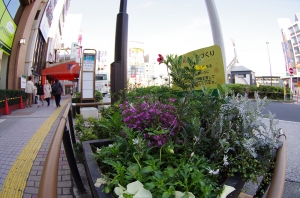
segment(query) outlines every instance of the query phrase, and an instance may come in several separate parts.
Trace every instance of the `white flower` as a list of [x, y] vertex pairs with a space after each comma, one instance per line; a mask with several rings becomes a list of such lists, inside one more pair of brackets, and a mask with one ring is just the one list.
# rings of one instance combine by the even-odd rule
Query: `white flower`
[[101, 149], [99, 148], [97, 148], [96, 153], [100, 153], [101, 151]]
[[192, 152], [190, 156], [191, 157], [195, 156], [194, 155], [194, 152]]
[[235, 188], [231, 186], [224, 185], [223, 187], [223, 191], [222, 191], [221, 195], [220, 195], [216, 198], [226, 198], [227, 196], [228, 195], [235, 190]]
[[214, 175], [220, 174], [219, 173], [219, 169], [218, 169], [215, 171], [210, 168], [207, 168], [207, 169], [209, 172], [209, 174]]
[[118, 198], [123, 198], [123, 194], [125, 193], [126, 194], [133, 195], [133, 198], [152, 198], [152, 195], [150, 191], [145, 189], [140, 181], [137, 180], [137, 181], [130, 183], [127, 186], [127, 190], [122, 186], [118, 184], [119, 186], [114, 189], [114, 192], [120, 197]]
[[[179, 191], [175, 191], [175, 198], [182, 198], [184, 195], [185, 194]], [[186, 198], [195, 198], [195, 196], [190, 192], [188, 192], [188, 197]]]
[[124, 187], [119, 184], [117, 185], [120, 187], [116, 187], [114, 190], [115, 194], [119, 196], [119, 198], [123, 198], [123, 194], [126, 193], [124, 194], [128, 194], [128, 193]]
[[224, 161], [223, 165], [225, 166], [229, 165], [229, 163], [227, 159], [228, 159], [228, 156], [226, 155], [224, 155], [223, 160]]
[[140, 139], [136, 138], [132, 140], [133, 142], [133, 144], [139, 144], [139, 140]]
[[110, 148], [114, 146], [113, 144], [109, 144], [108, 147]]

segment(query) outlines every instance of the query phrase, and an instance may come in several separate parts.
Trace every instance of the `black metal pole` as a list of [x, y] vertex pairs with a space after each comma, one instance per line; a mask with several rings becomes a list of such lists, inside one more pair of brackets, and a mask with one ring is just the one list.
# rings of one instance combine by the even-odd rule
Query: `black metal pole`
[[68, 113], [68, 117], [69, 127], [71, 135], [72, 143], [75, 144], [76, 142], [74, 129], [73, 125], [73, 121], [72, 110], [71, 112], [72, 107], [71, 107]]
[[74, 155], [70, 139], [69, 130], [68, 132], [66, 125], [65, 128], [63, 136], [63, 143], [66, 154], [67, 159], [69, 164], [72, 175], [78, 190], [78, 191], [82, 193], [85, 192], [85, 189], [82, 181], [81, 178]]
[[115, 47], [115, 56], [114, 61], [111, 65], [111, 93], [112, 91], [111, 102], [112, 104], [119, 100], [120, 99], [125, 100], [125, 95], [124, 90], [126, 90], [127, 84], [127, 55], [128, 33], [128, 15], [126, 12], [127, 4], [127, 0], [121, 0], [120, 3], [120, 8], [119, 13], [117, 16], [116, 26]]

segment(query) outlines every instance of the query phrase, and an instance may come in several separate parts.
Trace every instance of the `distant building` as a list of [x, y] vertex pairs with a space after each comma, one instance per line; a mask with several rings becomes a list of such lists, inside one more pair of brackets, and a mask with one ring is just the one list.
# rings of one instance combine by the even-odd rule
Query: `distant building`
[[110, 73], [110, 68], [108, 64], [108, 54], [106, 50], [98, 50], [97, 52], [96, 67], [97, 65], [96, 70], [99, 70], [95, 72], [100, 73], [98, 72], [102, 73], [104, 72], [106, 73]]
[[129, 83], [134, 84], [142, 84], [145, 79], [145, 70], [144, 51], [144, 43], [137, 41], [130, 41], [129, 44], [128, 62], [129, 62], [127, 70], [128, 70], [127, 79], [128, 77]]
[[241, 84], [256, 85], [255, 73], [251, 70], [243, 66], [233, 66], [231, 70], [231, 74], [227, 74], [229, 75], [229, 83], [234, 84]]
[[[282, 47], [285, 60], [285, 63], [286, 79], [290, 78], [290, 82], [288, 83], [292, 84], [291, 88], [294, 92], [294, 90], [299, 90], [300, 84], [300, 51], [300, 14], [298, 13], [299, 14], [295, 14], [295, 21], [296, 22], [292, 23], [289, 18], [281, 18], [277, 19], [281, 32], [283, 40], [282, 43]], [[289, 72], [292, 71], [292, 74]]]
[[234, 49], [234, 57], [227, 67], [227, 77], [228, 83], [233, 84], [241, 84], [256, 85], [255, 74], [253, 71], [245, 67], [246, 66], [238, 65], [240, 64], [238, 59], [237, 52], [235, 44], [235, 41], [232, 39], [231, 38]]

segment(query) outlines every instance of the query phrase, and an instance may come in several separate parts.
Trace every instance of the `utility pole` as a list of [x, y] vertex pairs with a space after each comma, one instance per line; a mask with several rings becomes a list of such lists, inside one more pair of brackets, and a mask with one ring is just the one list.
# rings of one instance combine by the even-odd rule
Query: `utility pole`
[[272, 75], [271, 64], [270, 57], [269, 50], [268, 46], [269, 42], [266, 42], [266, 43], [268, 54], [270, 67], [270, 71], [271, 81], [271, 87], [272, 85]]
[[114, 61], [111, 65], [111, 91], [112, 93], [111, 100], [112, 105], [120, 99], [125, 100], [125, 93], [127, 85], [127, 56], [128, 34], [128, 15], [126, 12], [127, 4], [127, 0], [121, 0], [120, 3], [120, 8], [119, 13], [117, 16], [116, 28], [115, 45], [115, 56]]

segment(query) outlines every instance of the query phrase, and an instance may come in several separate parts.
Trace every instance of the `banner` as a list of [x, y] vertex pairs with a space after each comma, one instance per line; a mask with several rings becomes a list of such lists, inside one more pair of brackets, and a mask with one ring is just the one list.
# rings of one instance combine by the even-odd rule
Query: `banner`
[[17, 27], [17, 25], [15, 24], [2, 0], [0, 0], [0, 42], [0, 49], [4, 51], [7, 55], [10, 55], [14, 38]]

